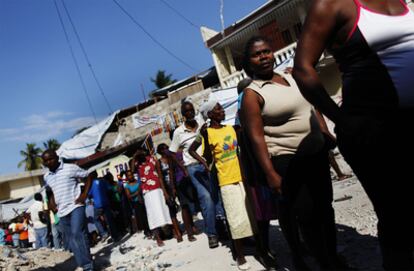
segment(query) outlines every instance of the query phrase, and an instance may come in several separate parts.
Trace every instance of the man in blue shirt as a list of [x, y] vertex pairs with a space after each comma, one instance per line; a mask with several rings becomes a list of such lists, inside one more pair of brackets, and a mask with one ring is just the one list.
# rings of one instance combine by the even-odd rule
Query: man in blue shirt
[[92, 179], [93, 179], [91, 187], [89, 194], [93, 199], [94, 205], [94, 214], [95, 224], [98, 229], [99, 233], [103, 239], [107, 238], [108, 234], [99, 220], [99, 217], [103, 216], [109, 228], [110, 233], [113, 240], [117, 241], [120, 237], [119, 231], [117, 231], [114, 221], [110, 206], [110, 202], [108, 196], [110, 192], [110, 188], [108, 184], [105, 180], [98, 178], [96, 171], [91, 173]]

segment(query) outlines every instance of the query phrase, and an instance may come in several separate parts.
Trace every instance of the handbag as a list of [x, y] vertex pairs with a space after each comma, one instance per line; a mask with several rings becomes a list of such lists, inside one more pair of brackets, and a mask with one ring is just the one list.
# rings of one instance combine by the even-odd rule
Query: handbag
[[45, 211], [40, 211], [39, 210], [38, 215], [40, 222], [42, 222], [44, 224], [48, 224], [49, 220], [49, 217], [47, 212]]

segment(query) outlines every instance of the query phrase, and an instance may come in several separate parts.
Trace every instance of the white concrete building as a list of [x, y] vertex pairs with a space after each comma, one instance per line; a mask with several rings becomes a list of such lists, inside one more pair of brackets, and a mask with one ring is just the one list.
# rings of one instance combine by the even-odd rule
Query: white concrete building
[[39, 190], [43, 184], [43, 176], [44, 172], [43, 168], [38, 170], [21, 172], [22, 173], [9, 174], [0, 176], [0, 201], [17, 200], [33, 194]]

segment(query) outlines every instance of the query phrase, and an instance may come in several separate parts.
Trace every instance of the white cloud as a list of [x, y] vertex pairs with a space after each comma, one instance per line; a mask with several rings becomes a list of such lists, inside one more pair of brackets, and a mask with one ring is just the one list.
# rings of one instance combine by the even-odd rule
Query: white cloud
[[12, 128], [3, 128], [5, 129], [0, 129], [0, 136], [6, 136], [16, 134], [18, 131], [18, 129]]
[[95, 123], [93, 117], [82, 117], [68, 118], [73, 115], [73, 113], [55, 111], [51, 112], [48, 112], [44, 114], [33, 114], [21, 120], [22, 123], [21, 128], [6, 128], [0, 129], [0, 141], [12, 141], [35, 142], [41, 142], [51, 138], [56, 138], [66, 133], [72, 134], [77, 130], [84, 127], [89, 126]]
[[55, 111], [51, 111], [46, 114], [49, 118], [53, 118], [65, 116], [70, 116], [74, 114], [75, 113], [69, 112]]

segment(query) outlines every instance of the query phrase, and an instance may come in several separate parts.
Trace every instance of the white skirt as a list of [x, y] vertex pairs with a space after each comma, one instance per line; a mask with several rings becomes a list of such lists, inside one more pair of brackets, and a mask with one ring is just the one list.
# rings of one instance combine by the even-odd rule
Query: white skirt
[[225, 211], [231, 234], [233, 240], [249, 237], [253, 235], [252, 229], [248, 215], [246, 205], [246, 194], [244, 188], [243, 182], [238, 182], [237, 184], [233, 184], [225, 185], [220, 187], [222, 198], [223, 204]]
[[149, 227], [152, 230], [156, 228], [161, 227], [167, 224], [172, 224], [171, 219], [169, 212], [168, 206], [166, 204], [162, 189], [158, 188], [159, 189], [152, 190], [144, 194], [144, 199], [147, 216]]

